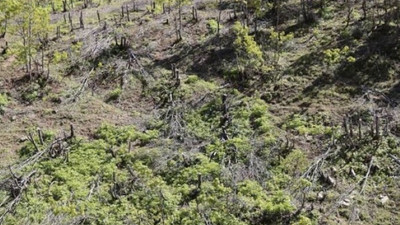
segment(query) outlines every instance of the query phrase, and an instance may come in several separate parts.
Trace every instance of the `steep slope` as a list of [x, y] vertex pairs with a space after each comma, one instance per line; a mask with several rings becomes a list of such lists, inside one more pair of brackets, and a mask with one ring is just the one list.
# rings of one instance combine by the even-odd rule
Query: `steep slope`
[[[50, 12], [48, 25], [32, 27], [38, 38], [32, 38], [32, 70], [26, 71], [26, 45], [21, 46], [24, 30], [20, 28], [29, 17], [20, 10], [10, 19], [11, 29], [0, 42], [0, 50], [6, 49], [0, 60], [0, 224], [399, 224], [399, 183], [400, 162], [398, 104], [400, 46], [398, 5], [382, 1], [363, 3], [320, 1], [251, 1], [247, 2], [209, 1], [86, 1], [67, 2], [68, 8], [63, 13], [63, 1], [47, 1], [33, 5], [32, 18], [38, 13]], [[40, 22], [47, 17], [39, 13]], [[0, 8], [1, 17], [7, 13]]]

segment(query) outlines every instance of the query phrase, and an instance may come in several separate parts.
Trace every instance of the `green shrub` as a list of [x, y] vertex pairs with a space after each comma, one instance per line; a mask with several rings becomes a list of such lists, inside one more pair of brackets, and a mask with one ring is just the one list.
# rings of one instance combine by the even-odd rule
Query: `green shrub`
[[283, 128], [286, 129], [291, 129], [296, 130], [299, 134], [303, 135], [307, 134], [311, 135], [326, 134], [334, 134], [335, 128], [328, 127], [323, 125], [321, 120], [316, 122], [311, 120], [309, 120], [309, 121], [305, 119], [305, 117], [298, 114], [294, 114], [284, 123]]
[[80, 53], [81, 47], [82, 49], [83, 43], [79, 41], [75, 43], [71, 46], [71, 50], [75, 53], [77, 54]]
[[68, 55], [67, 52], [64, 51], [62, 52], [55, 51], [53, 54], [53, 61], [54, 63], [58, 63], [64, 61], [68, 59]]
[[120, 146], [121, 144], [125, 144], [129, 142], [127, 141], [132, 141], [139, 140], [141, 144], [145, 144], [159, 135], [157, 130], [149, 130], [145, 132], [141, 132], [137, 131], [134, 127], [130, 126], [126, 126], [118, 127], [107, 124], [102, 124], [100, 128], [96, 131], [95, 135], [97, 139], [101, 139], [105, 141], [110, 144]]
[[356, 61], [356, 60], [353, 56], [349, 56], [350, 52], [350, 48], [348, 46], [344, 46], [342, 49], [336, 48], [332, 49], [328, 49], [324, 51], [323, 50], [324, 58], [324, 62], [329, 65], [334, 65], [339, 63], [343, 61], [345, 61], [349, 63], [352, 63]]
[[122, 93], [122, 89], [121, 88], [117, 88], [113, 90], [108, 94], [107, 102], [108, 101], [113, 101], [118, 100]]
[[237, 55], [238, 55], [240, 65], [245, 68], [249, 68], [253, 69], [258, 66], [260, 66], [263, 62], [263, 55], [260, 46], [255, 42], [254, 37], [249, 35], [249, 30], [247, 26], [242, 26], [238, 20], [233, 26], [233, 32], [235, 36], [235, 39], [233, 44]]
[[185, 83], [188, 84], [193, 84], [197, 82], [198, 80], [199, 82], [199, 77], [196, 75], [189, 75], [186, 80]]
[[269, 38], [271, 42], [272, 46], [273, 46], [276, 48], [277, 54], [283, 53], [282, 52], [288, 43], [294, 38], [294, 34], [292, 33], [286, 33], [283, 31], [279, 32], [274, 30], [276, 29], [274, 28], [269, 28], [268, 31], [270, 34]]
[[[209, 34], [213, 34], [217, 33], [218, 29], [218, 21], [217, 21], [214, 19], [209, 19], [207, 22], [207, 26], [208, 32]], [[222, 29], [221, 23], [220, 25], [220, 29]]]
[[279, 224], [279, 221], [285, 217], [285, 215], [289, 215], [295, 208], [290, 201], [290, 197], [283, 192], [279, 191], [268, 192], [263, 189], [260, 184], [254, 181], [246, 180], [238, 184], [238, 194], [243, 203], [242, 209], [249, 218], [249, 219], [258, 217], [262, 216], [265, 217], [266, 221], [274, 222], [274, 224]]
[[293, 223], [293, 225], [311, 225], [313, 224], [311, 220], [308, 218], [304, 216], [300, 216], [300, 217], [297, 222]]
[[320, 11], [321, 17], [326, 20], [328, 20], [334, 18], [335, 13], [334, 10], [335, 8], [332, 6], [327, 6], [320, 9]]
[[31, 103], [38, 99], [40, 95], [38, 89], [37, 91], [37, 87], [31, 87], [27, 89], [27, 91], [22, 94], [22, 99], [30, 103]]
[[6, 107], [9, 103], [9, 102], [8, 98], [6, 94], [0, 94], [0, 115], [4, 113], [4, 107]]
[[301, 174], [305, 172], [305, 170], [308, 166], [308, 161], [305, 154], [300, 150], [296, 149], [297, 150], [294, 150], [282, 160], [280, 166], [281, 168], [284, 172], [292, 177], [296, 177]]

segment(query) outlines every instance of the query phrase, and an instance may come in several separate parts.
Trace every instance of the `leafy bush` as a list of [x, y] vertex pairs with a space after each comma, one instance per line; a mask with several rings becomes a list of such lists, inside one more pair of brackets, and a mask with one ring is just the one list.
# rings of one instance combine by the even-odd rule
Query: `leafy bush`
[[308, 165], [308, 161], [305, 155], [302, 151], [297, 149], [288, 154], [281, 162], [280, 166], [281, 168], [284, 172], [292, 177], [296, 177], [301, 174], [304, 173]]
[[202, 94], [214, 91], [217, 87], [215, 83], [201, 79], [195, 75], [189, 75], [183, 84], [181, 84], [180, 93], [184, 98], [192, 99], [192, 98], [197, 96], [198, 94]]
[[49, 90], [41, 87], [40, 84], [36, 83], [32, 83], [22, 94], [22, 98], [23, 100], [28, 102], [31, 103], [38, 99], [39, 99], [45, 95]]
[[344, 46], [342, 49], [336, 48], [332, 49], [328, 49], [324, 51], [323, 50], [324, 56], [324, 62], [328, 64], [329, 65], [333, 65], [338, 63], [345, 59], [346, 61], [351, 63], [354, 62], [355, 62], [355, 58], [351, 56], [348, 56], [350, 49], [348, 46]]
[[146, 144], [152, 139], [158, 136], [158, 132], [155, 130], [149, 130], [145, 133], [136, 131], [137, 130], [133, 127], [129, 126], [119, 127], [115, 127], [111, 125], [107, 124], [103, 124], [97, 131], [95, 134], [98, 139], [101, 139], [105, 141], [110, 144], [119, 146], [124, 143], [126, 143], [129, 141], [134, 141], [139, 140], [143, 145]]
[[54, 63], [58, 63], [63, 61], [67, 59], [68, 59], [68, 55], [67, 52], [63, 51], [64, 52], [55, 51], [53, 54], [53, 61]]
[[[209, 19], [207, 22], [207, 28], [209, 32], [209, 34], [213, 34], [217, 33], [218, 27], [218, 22], [214, 19]], [[220, 23], [220, 28], [221, 30], [222, 26]]]
[[108, 95], [107, 101], [114, 101], [118, 99], [120, 98], [118, 97], [120, 97], [122, 93], [122, 89], [120, 88], [115, 88], [115, 89], [111, 91]]
[[4, 107], [6, 107], [7, 106], [9, 102], [8, 98], [6, 94], [0, 94], [0, 115], [4, 113]]
[[257, 66], [261, 65], [263, 62], [263, 55], [261, 49], [255, 41], [253, 36], [250, 36], [248, 27], [241, 25], [238, 20], [233, 26], [233, 32], [235, 36], [235, 39], [233, 44], [236, 52], [239, 58], [239, 63], [245, 68], [250, 68], [254, 69]]
[[335, 130], [334, 128], [328, 127], [323, 125], [321, 121], [308, 121], [302, 116], [298, 114], [295, 114], [291, 116], [291, 118], [286, 121], [283, 126], [284, 129], [293, 129], [297, 131], [298, 133], [302, 135], [307, 134], [311, 135], [326, 134], [333, 134]]
[[71, 51], [77, 54], [80, 53], [81, 47], [82, 49], [83, 43], [79, 41], [75, 43], [71, 46]]
[[249, 221], [257, 221], [256, 217], [257, 218], [262, 218], [265, 223], [272, 224], [278, 224], [285, 216], [290, 214], [294, 209], [293, 205], [290, 202], [290, 197], [281, 191], [272, 192], [268, 192], [261, 187], [257, 182], [248, 180], [246, 180], [238, 184], [238, 190], [240, 199], [243, 201], [244, 205], [243, 209], [246, 216], [248, 216]]
[[199, 77], [196, 75], [189, 75], [186, 80], [185, 83], [190, 84], [197, 83], [195, 82], [199, 81]]
[[[10, 224], [19, 222], [39, 224], [54, 216], [68, 224], [84, 216], [89, 224], [115, 224], [138, 223], [155, 224], [162, 220], [166, 224], [199, 224], [203, 222], [203, 214], [214, 224], [238, 225], [253, 224], [278, 224], [295, 211], [289, 196], [279, 188], [265, 189], [258, 181], [246, 179], [239, 181], [234, 191], [230, 179], [224, 176], [225, 167], [217, 158], [210, 160], [207, 151], [221, 151], [221, 159], [230, 154], [229, 149], [237, 148], [237, 158], [241, 161], [246, 158], [251, 147], [249, 140], [243, 137], [234, 137], [225, 142], [215, 142], [214, 147], [208, 145], [206, 152], [193, 153], [169, 148], [167, 142], [155, 147], [149, 143], [159, 137], [158, 132], [150, 130], [142, 132], [131, 126], [120, 127], [104, 124], [96, 132], [93, 140], [87, 141], [78, 139], [71, 142], [67, 159], [62, 157], [42, 160], [25, 170], [36, 170], [40, 175], [35, 178], [35, 184], [30, 186], [22, 197], [14, 212], [6, 216], [5, 223]], [[265, 106], [254, 105], [247, 110], [239, 113], [243, 118], [261, 118], [265, 116]], [[299, 154], [295, 154], [284, 163], [293, 164], [302, 160], [295, 157]], [[31, 155], [33, 147], [29, 142], [25, 148], [25, 155]], [[137, 146], [131, 151], [127, 151], [129, 140]], [[46, 145], [52, 139], [52, 135], [45, 135]], [[234, 204], [235, 199], [239, 200], [242, 204]], [[299, 222], [307, 219], [300, 218]]]
[[279, 60], [279, 56], [283, 51], [289, 42], [294, 38], [294, 34], [293, 33], [289, 33], [287, 34], [283, 31], [280, 32], [275, 30], [274, 28], [271, 28], [268, 30], [270, 34], [269, 38], [271, 43], [271, 44], [275, 49], [277, 57]]

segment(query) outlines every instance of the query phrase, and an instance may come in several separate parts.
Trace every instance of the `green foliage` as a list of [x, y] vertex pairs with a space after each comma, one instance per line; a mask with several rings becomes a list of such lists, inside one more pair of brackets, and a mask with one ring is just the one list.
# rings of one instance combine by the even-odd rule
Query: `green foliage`
[[53, 54], [53, 61], [54, 63], [58, 63], [68, 59], [68, 55], [66, 51], [58, 52], [60, 51], [55, 51]]
[[282, 160], [280, 164], [281, 169], [287, 174], [292, 177], [296, 177], [305, 172], [305, 170], [308, 166], [308, 161], [305, 155], [302, 151], [297, 149], [298, 150], [293, 150], [289, 155]]
[[282, 50], [286, 45], [286, 44], [294, 38], [294, 34], [293, 33], [289, 33], [287, 34], [283, 31], [279, 32], [275, 31], [274, 27], [267, 30], [270, 34], [269, 38], [271, 42], [271, 43], [276, 49], [279, 53], [283, 51]]
[[[41, 176], [35, 178], [35, 185], [31, 185], [23, 196], [14, 213], [6, 216], [6, 224], [24, 220], [28, 223], [42, 223], [49, 215], [62, 216], [64, 222], [69, 223], [79, 217], [84, 216], [89, 224], [120, 224], [145, 222], [151, 224], [162, 220], [166, 224], [185, 224], [202, 223], [204, 214], [215, 224], [236, 224], [241, 225], [258, 223], [256, 221], [268, 221], [278, 223], [281, 218], [290, 215], [294, 209], [288, 196], [281, 190], [264, 190], [260, 184], [253, 180], [245, 180], [238, 183], [238, 192], [236, 198], [243, 202], [242, 206], [238, 207], [229, 200], [235, 195], [232, 189], [222, 175], [223, 166], [202, 153], [197, 153], [187, 159], [180, 154], [173, 158], [166, 159], [165, 166], [151, 163], [150, 161], [159, 163], [164, 154], [158, 149], [136, 147], [133, 152], [126, 151], [128, 141], [138, 141], [142, 147], [148, 144], [150, 139], [158, 138], [157, 131], [138, 132], [134, 127], [117, 127], [105, 124], [100, 127], [92, 141], [86, 141], [78, 140], [71, 143], [68, 159], [58, 158], [47, 160], [43, 160], [26, 170], [36, 169]], [[232, 143], [245, 151], [247, 147], [241, 141], [232, 139]], [[52, 140], [53, 135], [46, 133], [45, 138], [46, 145]], [[27, 155], [34, 148], [29, 142], [25, 148]], [[198, 176], [202, 175], [202, 182], [199, 187]], [[114, 154], [110, 154], [110, 148], [114, 150]]]
[[[209, 19], [207, 22], [207, 26], [209, 33], [209, 34], [213, 34], [217, 33], [218, 27], [218, 22], [214, 19]], [[222, 27], [222, 25], [220, 25], [220, 30]]]
[[4, 107], [6, 107], [7, 106], [9, 102], [8, 98], [6, 94], [1, 94], [0, 92], [0, 115], [4, 113]]
[[8, 25], [10, 19], [17, 15], [21, 11], [23, 4], [23, 2], [22, 1], [14, 0], [2, 0], [0, 3], [0, 33], [6, 32], [6, 27], [1, 25], [7, 23]]
[[159, 133], [155, 130], [149, 130], [145, 133], [136, 131], [137, 130], [133, 127], [128, 126], [122, 127], [115, 127], [108, 124], [103, 124], [97, 131], [95, 135], [96, 135], [96, 137], [103, 140], [112, 145], [118, 145], [118, 146], [129, 141], [134, 141], [139, 140], [142, 145], [146, 144], [152, 139], [157, 137]]
[[79, 54], [83, 44], [83, 43], [79, 41], [77, 42], [72, 45], [71, 46], [71, 51], [77, 54]]
[[[248, 0], [250, 1], [246, 1], [248, 9], [255, 13], [256, 16], [261, 16], [263, 10], [262, 9], [263, 5], [263, 1], [259, 0]], [[268, 5], [266, 5], [266, 8], [268, 8]]]
[[111, 101], [118, 100], [122, 93], [122, 89], [120, 88], [115, 88], [115, 89], [111, 91], [108, 95], [107, 101]]
[[300, 219], [296, 222], [292, 224], [295, 225], [311, 225], [313, 224], [311, 220], [308, 218], [304, 216], [300, 216]]
[[200, 80], [198, 76], [196, 75], [189, 75], [187, 78], [185, 83], [188, 84], [192, 84], [198, 82]]
[[191, 75], [187, 77], [187, 78], [181, 86], [179, 94], [183, 97], [188, 99], [192, 99], [192, 98], [197, 96], [200, 94], [208, 93], [213, 91], [217, 89], [217, 85], [214, 82], [208, 81], [201, 79], [195, 75]]
[[20, 39], [16, 42], [14, 44], [11, 52], [16, 55], [21, 63], [25, 64], [30, 68], [32, 63], [32, 58], [34, 57], [40, 46], [40, 41], [39, 43], [38, 38], [45, 40], [51, 28], [50, 17], [48, 9], [37, 5], [35, 1], [27, 1], [23, 0], [25, 1], [21, 1], [20, 13], [17, 14], [15, 18], [16, 22], [10, 29], [13, 35], [17, 35]]
[[332, 49], [328, 49], [324, 51], [323, 50], [324, 56], [324, 62], [328, 64], [329, 65], [333, 65], [338, 63], [345, 59], [347, 62], [352, 63], [356, 61], [357, 60], [353, 57], [348, 55], [350, 51], [350, 49], [348, 46], [344, 46], [342, 49], [336, 48]]
[[326, 20], [330, 20], [330, 19], [334, 18], [335, 14], [334, 10], [336, 9], [332, 6], [326, 6], [328, 7], [324, 7], [320, 9], [320, 13], [322, 18]]
[[[165, 7], [172, 6], [178, 1], [176, 0], [156, 0], [155, 3], [155, 9], [151, 10], [152, 8], [152, 6], [150, 5], [146, 7], [148, 10], [153, 12], [151, 13], [158, 14], [162, 13], [163, 9], [163, 5], [164, 3]], [[185, 1], [180, 0], [181, 2], [185, 2], [185, 3], [189, 2], [187, 0]]]
[[306, 118], [305, 117], [298, 114], [294, 114], [284, 123], [283, 128], [286, 129], [293, 129], [297, 131], [298, 133], [302, 135], [307, 134], [312, 135], [325, 134], [329, 135], [335, 133], [335, 128], [330, 127], [328, 126], [324, 126], [323, 123], [324, 121], [320, 119], [315, 117], [310, 120], [306, 120]]
[[235, 39], [233, 44], [240, 64], [243, 69], [248, 68], [253, 68], [253, 69], [257, 66], [261, 65], [263, 62], [263, 55], [261, 50], [257, 43], [255, 42], [254, 37], [249, 35], [249, 30], [246, 26], [242, 26], [237, 20], [233, 27], [233, 32], [235, 35]]
[[[250, 0], [232, 3], [234, 7], [243, 6], [253, 19], [265, 22], [280, 14], [278, 29], [259, 27], [256, 38], [249, 34], [251, 29], [238, 23], [223, 23], [233, 28], [229, 36], [217, 40], [221, 51], [213, 51], [214, 39], [192, 48], [196, 41], [180, 42], [162, 51], [153, 38], [147, 48], [157, 55], [141, 54], [141, 65], [153, 75], [166, 62], [178, 60], [181, 73], [179, 83], [168, 75], [164, 77], [156, 76], [155, 82], [142, 81], [146, 100], [153, 98], [159, 107], [154, 118], [140, 110], [127, 113], [132, 117], [140, 117], [140, 129], [136, 127], [104, 124], [90, 138], [69, 140], [68, 154], [49, 159], [47, 153], [34, 164], [15, 171], [19, 176], [35, 169], [36, 174], [13, 211], [5, 219], [5, 224], [159, 224], [167, 225], [172, 224], [285, 224], [308, 225], [320, 223], [316, 218], [337, 204], [342, 192], [355, 188], [349, 197], [361, 220], [355, 223], [398, 223], [392, 212], [397, 212], [398, 184], [393, 179], [399, 171], [390, 156], [400, 157], [400, 150], [397, 138], [391, 134], [396, 131], [394, 123], [387, 137], [373, 138], [363, 130], [363, 138], [340, 136], [333, 124], [339, 121], [321, 114], [309, 115], [294, 114], [282, 122], [282, 130], [275, 126], [275, 116], [288, 115], [298, 100], [315, 96], [347, 100], [349, 96], [339, 93], [338, 89], [358, 94], [359, 85], [338, 85], [332, 77], [317, 77], [337, 68], [321, 68], [321, 60], [328, 66], [340, 65], [355, 67], [365, 59], [377, 70], [395, 74], [396, 63], [389, 68], [386, 54], [380, 54], [381, 42], [390, 41], [391, 33], [374, 44], [373, 35], [381, 32], [379, 24], [367, 34], [359, 36], [359, 41], [351, 43], [353, 25], [369, 23], [367, 18], [342, 30], [342, 20], [323, 21], [313, 29], [311, 35], [309, 24], [294, 24], [293, 15], [285, 14], [300, 8], [295, 2]], [[43, 45], [37, 39], [45, 39], [51, 29], [49, 1], [3, 0], [0, 4], [0, 34], [5, 29], [4, 24], [8, 19], [10, 51], [21, 63], [38, 62]], [[66, 34], [63, 39], [73, 43], [68, 50], [54, 51], [55, 47], [45, 48], [44, 55], [52, 57], [51, 62], [62, 63], [72, 56], [71, 62], [78, 61], [83, 44], [89, 46], [91, 39], [82, 41], [82, 34], [75, 37]], [[204, 73], [201, 77], [184, 73], [197, 70], [197, 62], [186, 64], [185, 53], [191, 58], [200, 59], [199, 66], [220, 58], [227, 75], [238, 79], [226, 86], [223, 78]], [[119, 73], [106, 50], [98, 59], [75, 66], [84, 70], [89, 63], [95, 69], [88, 78], [95, 80], [100, 76], [110, 78]], [[207, 23], [208, 34], [216, 34], [218, 24], [214, 14], [219, 10], [231, 9], [231, 4], [203, 1], [195, 3]], [[139, 23], [156, 22], [165, 17], [152, 15], [161, 13], [162, 5], [183, 7], [193, 1], [155, 0], [155, 9], [140, 19]], [[22, 101], [31, 102], [44, 96], [48, 90], [38, 83], [23, 87]], [[321, 1], [320, 15], [327, 20], [344, 13], [339, 13], [335, 2]], [[31, 142], [27, 142], [19, 151], [22, 161], [38, 151]], [[116, 33], [129, 35], [136, 23], [123, 20]], [[373, 164], [363, 196], [358, 196], [359, 182], [364, 180], [371, 159]], [[39, 149], [45, 149], [54, 138], [54, 134], [45, 132], [43, 146], [35, 136]], [[203, 29], [190, 28], [186, 13], [183, 17], [185, 30], [194, 37]], [[114, 88], [104, 97], [110, 100], [118, 100], [123, 92], [120, 88]], [[127, 60], [125, 50], [113, 47], [112, 54], [117, 53], [115, 60]], [[389, 197], [388, 203], [384, 204], [374, 196], [383, 189]], [[0, 94], [0, 114], [10, 101], [6, 94]], [[284, 78], [273, 85], [265, 84], [265, 75]], [[177, 135], [170, 135], [163, 131], [177, 124], [181, 127]], [[11, 194], [3, 184], [0, 191], [0, 202]], [[361, 19], [360, 8], [355, 7], [351, 15], [353, 19]], [[280, 106], [274, 108], [274, 117], [270, 115], [266, 101]], [[350, 209], [339, 207], [339, 213], [347, 218], [350, 214]], [[54, 0], [55, 12], [61, 11], [62, 0]], [[375, 202], [378, 209], [372, 208], [363, 209], [365, 202]], [[375, 46], [366, 56], [359, 56], [371, 43]], [[282, 140], [285, 133], [306, 136]], [[132, 49], [140, 51], [142, 40], [132, 43]], [[330, 185], [325, 176], [335, 177], [338, 185]], [[309, 5], [310, 16], [318, 10], [316, 5]], [[378, 89], [389, 90], [389, 84], [377, 84]], [[363, 123], [371, 124], [373, 117], [363, 117]], [[300, 48], [290, 49], [293, 38]], [[49, 78], [52, 87], [62, 87], [68, 83], [54, 84]], [[234, 61], [228, 54], [232, 47], [235, 51]], [[330, 214], [337, 221], [344, 221], [335, 213]], [[102, 20], [109, 22], [113, 15], [105, 15]], [[163, 59], [153, 65], [149, 62], [154, 58]], [[312, 204], [321, 210], [307, 211]], [[59, 24], [69, 34], [68, 24]], [[48, 116], [51, 109], [45, 108], [42, 113]], [[0, 207], [0, 215], [4, 212], [7, 203]], [[274, 62], [264, 61], [274, 54]], [[227, 96], [225, 104], [221, 103], [223, 94]], [[322, 52], [320, 46], [331, 46]], [[339, 47], [343, 42], [351, 47]], [[319, 111], [318, 106], [308, 112]], [[198, 57], [197, 52], [208, 53]], [[208, 71], [221, 72], [210, 67]], [[326, 152], [327, 158], [318, 157]], [[81, 1], [74, 6], [80, 9]], [[326, 83], [335, 86], [325, 88]], [[322, 200], [319, 195], [321, 191], [324, 196]]]
[[290, 203], [290, 199], [288, 195], [281, 191], [272, 191], [268, 192], [261, 187], [257, 182], [248, 180], [246, 180], [238, 184], [238, 194], [240, 198], [244, 203], [243, 210], [245, 216], [251, 221], [256, 220], [257, 217], [261, 217], [270, 224], [279, 224], [281, 220], [285, 215], [289, 215], [294, 209], [293, 205]]
[[[263, 100], [256, 98], [243, 97], [240, 103], [230, 109], [231, 120], [229, 128], [227, 129], [230, 137], [234, 138], [236, 137], [247, 143], [249, 135], [256, 134], [262, 139], [265, 144], [271, 144], [276, 140], [267, 105]], [[189, 133], [203, 140], [214, 140], [219, 137], [221, 133], [220, 124], [220, 117], [222, 117], [222, 110], [221, 112], [222, 104], [221, 97], [219, 96], [197, 110], [191, 111], [186, 115], [185, 119]]]
[[356, 61], [356, 59], [354, 57], [350, 56], [349, 56], [346, 58], [347, 62], [352, 63]]
[[34, 102], [37, 98], [38, 100], [39, 95], [38, 91], [33, 89], [29, 89], [28, 91], [24, 93], [22, 97], [23, 99], [24, 100], [30, 103]]

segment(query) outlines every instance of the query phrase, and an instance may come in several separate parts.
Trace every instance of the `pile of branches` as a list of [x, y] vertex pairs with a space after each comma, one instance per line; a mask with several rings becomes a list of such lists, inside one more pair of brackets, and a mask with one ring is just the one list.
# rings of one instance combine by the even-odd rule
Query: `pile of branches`
[[[28, 133], [27, 138], [32, 144], [37, 152], [27, 159], [18, 164], [13, 166], [9, 166], [6, 170], [0, 171], [0, 189], [9, 193], [4, 199], [0, 201], [0, 224], [2, 224], [5, 218], [9, 213], [13, 213], [16, 207], [21, 200], [22, 196], [37, 173], [36, 170], [26, 172], [22, 170], [47, 157], [51, 158], [55, 158], [63, 155], [67, 161], [68, 159], [69, 146], [74, 136], [74, 129], [72, 123], [70, 126], [70, 131], [69, 135], [64, 134], [61, 136], [55, 138], [49, 143], [45, 149], [40, 149], [38, 144], [33, 137], [32, 133]], [[38, 129], [37, 136], [42, 147], [44, 144], [42, 130]], [[21, 173], [23, 175], [18, 175], [17, 173]]]
[[161, 113], [160, 118], [165, 121], [168, 126], [166, 132], [165, 130], [165, 135], [169, 137], [174, 137], [180, 139], [184, 133], [184, 128], [185, 126], [183, 117], [186, 110], [186, 104], [184, 104], [183, 97], [181, 91], [181, 79], [179, 71], [173, 64], [172, 67], [172, 76], [164, 83], [155, 88], [159, 99], [154, 99], [157, 104], [157, 108], [161, 109]]

